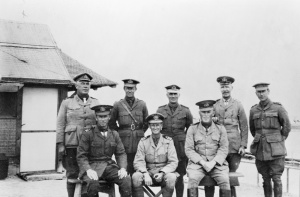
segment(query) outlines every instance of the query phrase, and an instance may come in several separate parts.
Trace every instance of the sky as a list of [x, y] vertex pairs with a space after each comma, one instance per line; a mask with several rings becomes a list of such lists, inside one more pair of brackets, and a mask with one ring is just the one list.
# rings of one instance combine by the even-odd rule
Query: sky
[[137, 87], [136, 97], [143, 100], [147, 103], [149, 113], [154, 113], [158, 107], [168, 103], [165, 86], [175, 84], [181, 87], [180, 103], [190, 108], [196, 121], [199, 117], [196, 102], [208, 99], [217, 99], [221, 97], [219, 85], [216, 81], [217, 77], [225, 75], [234, 77], [232, 97], [242, 102], [248, 117], [250, 108], [258, 102], [253, 85], [259, 82], [270, 82], [270, 98], [274, 101], [282, 103], [288, 112], [292, 123], [294, 119], [300, 120], [300, 90], [299, 86], [300, 82], [300, 1], [284, 0], [158, 0], [84, 0], [0, 0], [0, 19], [32, 23], [47, 24], [58, 46], [62, 51], [99, 74], [120, 84], [115, 88], [105, 87], [90, 93], [103, 104], [112, 104], [125, 96], [122, 79], [133, 78], [141, 82]]

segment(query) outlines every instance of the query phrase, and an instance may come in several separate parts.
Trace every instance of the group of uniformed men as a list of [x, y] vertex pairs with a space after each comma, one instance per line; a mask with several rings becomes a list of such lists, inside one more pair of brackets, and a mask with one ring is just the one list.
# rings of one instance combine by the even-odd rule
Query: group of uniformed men
[[[236, 196], [235, 187], [230, 187], [229, 178], [229, 172], [235, 172], [238, 167], [247, 147], [248, 131], [248, 125], [246, 115], [241, 102], [231, 97], [232, 85], [234, 78], [226, 76], [217, 78], [223, 98], [216, 101], [212, 100], [206, 100], [195, 103], [199, 107], [200, 121], [194, 124], [192, 115], [188, 107], [177, 103], [180, 95], [180, 87], [176, 85], [166, 86], [169, 103], [158, 108], [156, 113], [149, 115], [145, 101], [135, 98], [134, 94], [137, 89], [138, 80], [129, 79], [123, 80], [124, 84], [125, 98], [115, 102], [113, 106], [99, 104], [98, 100], [89, 96], [92, 78], [87, 72], [74, 77], [76, 93], [63, 101], [59, 110], [57, 121], [57, 140], [59, 157], [62, 161], [68, 179], [79, 179], [83, 180], [82, 196], [97, 196], [99, 189], [99, 179], [119, 184], [121, 197], [134, 196], [144, 196], [143, 185], [161, 185], [163, 197], [171, 197], [175, 188], [177, 197], [182, 197], [184, 190], [183, 177], [186, 173], [189, 179], [187, 193], [189, 197], [198, 197], [198, 184], [204, 176], [209, 175], [216, 181], [220, 189], [220, 196], [225, 197]], [[291, 129], [287, 112], [280, 103], [272, 102], [268, 97], [270, 91], [267, 83], [259, 83], [254, 85], [259, 103], [251, 108], [249, 120], [250, 124], [250, 131], [254, 139], [249, 151], [256, 157], [256, 166], [258, 171], [262, 176], [265, 197], [271, 197], [273, 192], [275, 197], [282, 197], [282, 191], [281, 176], [284, 170], [284, 161], [286, 153], [285, 141]], [[67, 181], [68, 197], [74, 197], [75, 184]], [[214, 187], [205, 187], [205, 193], [206, 197], [214, 196]], [[144, 132], [150, 127], [151, 135], [144, 137]], [[274, 189], [272, 189], [271, 178], [274, 184]], [[115, 155], [116, 162], [111, 158]]]

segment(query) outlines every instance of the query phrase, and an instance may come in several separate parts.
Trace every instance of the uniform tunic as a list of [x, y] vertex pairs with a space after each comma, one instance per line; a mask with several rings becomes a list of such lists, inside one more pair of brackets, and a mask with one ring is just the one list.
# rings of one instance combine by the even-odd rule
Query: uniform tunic
[[225, 126], [227, 133], [229, 144], [229, 153], [238, 153], [239, 148], [242, 146], [247, 149], [248, 135], [248, 127], [247, 118], [244, 109], [242, 105], [238, 100], [231, 98], [228, 104], [226, 105], [224, 104], [223, 99], [218, 100], [214, 105], [214, 109], [219, 123]]
[[77, 155], [76, 149], [78, 145], [83, 131], [87, 129], [96, 124], [95, 114], [94, 111], [89, 108], [99, 104], [98, 100], [89, 96], [85, 104], [77, 95], [68, 98], [62, 101], [58, 114], [57, 119], [57, 125], [56, 130], [57, 138], [56, 143], [63, 143], [66, 148], [66, 154], [63, 158], [63, 165], [66, 170], [66, 174], [67, 178], [78, 178], [78, 171], [79, 173], [78, 165], [76, 159], [76, 153]]
[[[115, 183], [119, 185], [120, 189], [121, 196], [131, 196], [131, 182], [130, 175], [122, 179], [118, 179], [118, 171], [121, 167], [126, 169], [127, 165], [127, 158], [124, 147], [118, 134], [116, 131], [108, 129], [106, 137], [100, 132], [97, 126], [93, 126], [92, 128], [83, 133], [80, 143], [77, 150], [77, 159], [80, 170], [80, 178], [81, 178], [88, 183], [87, 188], [84, 189], [85, 192], [87, 190], [88, 195], [91, 196], [98, 193], [97, 188], [98, 182], [93, 180], [89, 179], [85, 172], [90, 169], [91, 169], [97, 172], [98, 177], [111, 182]], [[112, 160], [112, 155], [115, 155], [116, 160], [117, 164]]]
[[[189, 161], [187, 169], [187, 173], [189, 178], [188, 188], [193, 188], [197, 187], [202, 178], [207, 174], [214, 178], [218, 184], [223, 189], [229, 189], [229, 181], [228, 174], [229, 170], [227, 161], [225, 160], [227, 156], [228, 152], [228, 144], [227, 133], [223, 125], [217, 125], [213, 123], [207, 132], [200, 122], [193, 125], [188, 129], [187, 134], [185, 147], [185, 151]], [[200, 163], [203, 159], [205, 162], [213, 160], [217, 163], [215, 166], [208, 174], [204, 169]]]
[[[123, 99], [115, 103], [111, 112], [111, 118], [109, 122], [109, 127], [114, 130], [118, 131], [119, 134], [125, 148], [126, 153], [136, 153], [138, 143], [143, 136], [144, 138], [144, 132], [148, 129], [148, 125], [145, 120], [148, 115], [147, 107], [145, 102], [136, 98], [131, 108], [125, 99]], [[134, 121], [122, 104], [122, 102], [125, 104], [138, 123], [134, 123]], [[134, 128], [133, 130], [131, 124], [134, 124]], [[117, 124], [118, 121], [118, 126]]]
[[288, 136], [291, 129], [289, 118], [287, 112], [281, 104], [273, 102], [268, 99], [268, 103], [264, 108], [259, 104], [252, 107], [250, 111], [250, 115], [249, 119], [250, 125], [250, 129], [251, 133], [254, 138], [253, 142], [251, 145], [251, 153], [257, 157], [255, 158], [262, 161], [275, 159], [286, 156], [285, 140]]

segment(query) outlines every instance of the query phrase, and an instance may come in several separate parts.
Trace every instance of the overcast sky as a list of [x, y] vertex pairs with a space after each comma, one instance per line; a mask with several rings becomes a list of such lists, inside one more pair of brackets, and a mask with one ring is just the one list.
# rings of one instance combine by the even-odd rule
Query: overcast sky
[[252, 85], [258, 82], [270, 82], [270, 96], [273, 101], [281, 102], [289, 113], [292, 123], [295, 118], [300, 119], [300, 65], [300, 1], [283, 0], [224, 0], [220, 1], [210, 0], [138, 0], [134, 1], [124, 0], [115, 1], [85, 0], [0, 0], [0, 19], [14, 20], [24, 22], [39, 23], [48, 25], [59, 48], [72, 57], [103, 76], [120, 84], [115, 88], [101, 88], [91, 94], [105, 104], [111, 104], [124, 97], [122, 78], [134, 78], [141, 82], [136, 93], [136, 97], [145, 101], [148, 105], [149, 113], [154, 113], [157, 107], [167, 103], [165, 85], [177, 84], [182, 88], [179, 102], [190, 108], [194, 116], [198, 119], [198, 110], [194, 103], [206, 99], [217, 99], [221, 97], [219, 85], [216, 81], [217, 76], [228, 75], [236, 78], [232, 96], [242, 102], [248, 117], [251, 106], [259, 102]]

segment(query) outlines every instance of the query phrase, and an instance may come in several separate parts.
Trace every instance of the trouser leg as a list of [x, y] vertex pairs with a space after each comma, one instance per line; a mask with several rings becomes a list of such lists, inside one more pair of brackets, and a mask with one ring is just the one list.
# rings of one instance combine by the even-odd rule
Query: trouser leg
[[135, 155], [137, 153], [127, 153], [127, 171], [130, 175], [131, 177], [135, 171], [134, 168], [133, 164]]
[[140, 172], [135, 172], [132, 176], [132, 196], [135, 197], [144, 197], [143, 187], [142, 182], [143, 184], [144, 175]]
[[163, 178], [161, 186], [162, 186], [162, 193], [163, 197], [172, 197], [174, 190], [176, 179], [177, 179], [176, 174], [172, 173], [167, 173], [169, 174], [166, 174]]
[[129, 174], [128, 176], [121, 179], [119, 179], [118, 173], [119, 169], [117, 165], [113, 164], [106, 167], [105, 171], [103, 173], [102, 178], [108, 182], [117, 184], [119, 186], [119, 190], [121, 197], [130, 197], [132, 194], [131, 176]]
[[191, 189], [187, 189], [187, 197], [198, 197], [198, 188], [189, 188]]
[[270, 174], [272, 178], [274, 185], [274, 197], [282, 197], [282, 184], [281, 177], [284, 170], [285, 160], [284, 156], [283, 158], [278, 158], [280, 159], [273, 160], [269, 162], [270, 170]]
[[183, 178], [186, 173], [187, 164], [188, 160], [186, 156], [182, 157], [181, 157], [177, 167], [176, 172], [180, 175], [177, 179], [175, 187], [176, 191], [176, 197], [183, 197], [184, 189], [184, 180]]
[[258, 172], [262, 175], [263, 181], [263, 185], [264, 193], [265, 197], [272, 197], [272, 188], [270, 172], [268, 161], [264, 161], [256, 160], [255, 162]]
[[204, 187], [205, 193], [205, 197], [213, 197], [215, 192], [215, 187], [213, 186], [206, 186]]
[[[229, 172], [236, 172], [240, 164], [242, 156], [240, 154], [236, 153], [229, 153], [226, 159], [229, 165]], [[232, 186], [230, 187], [231, 193], [231, 197], [237, 197], [236, 190], [234, 186]], [[237, 182], [234, 184], [236, 185], [238, 184], [238, 180], [239, 179], [235, 178], [231, 181]]]
[[198, 197], [198, 186], [200, 182], [204, 177], [206, 174], [205, 170], [202, 168], [197, 169], [191, 168], [190, 169], [188, 165], [187, 172], [189, 178], [188, 181], [188, 189], [187, 191], [188, 197]]
[[226, 166], [222, 166], [222, 168], [221, 169], [217, 168], [213, 168], [211, 172], [209, 172], [209, 174], [217, 183], [220, 189], [219, 197], [230, 197], [231, 195], [229, 180], [229, 168]]
[[[66, 155], [64, 155], [63, 160], [63, 166], [66, 170], [66, 175], [67, 179], [78, 179], [79, 169], [77, 162], [76, 155], [77, 157], [77, 149], [75, 148], [66, 148]], [[72, 197], [74, 196], [75, 188], [76, 184], [70, 183], [67, 182], [67, 187], [68, 197]]]
[[220, 189], [219, 192], [219, 196], [222, 197], [230, 197], [231, 195], [231, 191], [229, 190], [224, 189]]

